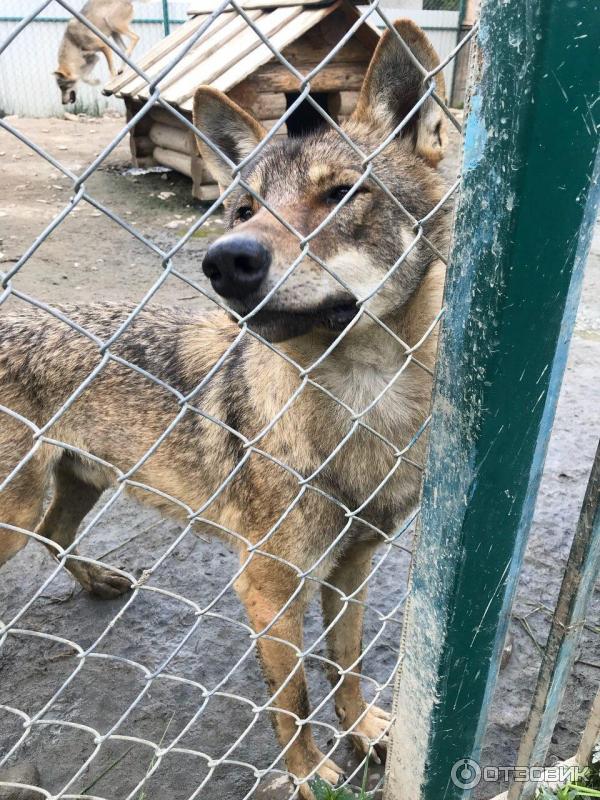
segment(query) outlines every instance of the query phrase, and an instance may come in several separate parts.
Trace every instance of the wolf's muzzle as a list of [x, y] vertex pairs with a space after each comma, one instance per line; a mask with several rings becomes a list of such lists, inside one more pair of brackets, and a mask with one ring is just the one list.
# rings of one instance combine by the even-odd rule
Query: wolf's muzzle
[[203, 260], [202, 268], [206, 276], [210, 279], [213, 289], [223, 297], [243, 299], [257, 290], [267, 274], [271, 261], [271, 253], [268, 248], [256, 239], [249, 236], [239, 235], [224, 236], [210, 246]]

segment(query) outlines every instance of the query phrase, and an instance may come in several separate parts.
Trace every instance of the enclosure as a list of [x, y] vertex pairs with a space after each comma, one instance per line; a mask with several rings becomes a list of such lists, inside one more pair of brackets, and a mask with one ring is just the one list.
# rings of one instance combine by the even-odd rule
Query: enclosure
[[[181, 59], [164, 83], [163, 96], [191, 122], [194, 91], [200, 85], [208, 84], [222, 91], [258, 120], [267, 131], [275, 127], [277, 135], [302, 136], [328, 124], [306, 99], [298, 104], [297, 81], [252, 31], [243, 18], [232, 12], [223, 14], [220, 26], [212, 26]], [[304, 74], [310, 73], [351, 29], [353, 34], [319, 73], [310, 95], [338, 125], [350, 116], [356, 105], [360, 86], [378, 39], [377, 31], [360, 19], [360, 12], [351, 3], [332, 3], [315, 8], [295, 6], [283, 9], [266, 2], [249, 11], [253, 22], [264, 36], [272, 37], [282, 55]], [[162, 165], [174, 168], [193, 179], [192, 195], [200, 200], [215, 200], [220, 194], [215, 178], [202, 162], [188, 127], [163, 109], [155, 109], [136, 124], [131, 133], [132, 156], [136, 166]], [[149, 52], [139, 65], [151, 81], [206, 21], [208, 15], [196, 13], [193, 5], [190, 21]], [[133, 69], [109, 83], [106, 91], [124, 99], [129, 120], [141, 109], [150, 91], [148, 84]], [[278, 121], [289, 108], [290, 112], [283, 125]]]
[[[294, 473], [300, 497], [318, 483], [319, 474], [332, 461], [343, 475], [345, 444], [368, 432], [393, 453], [389, 474], [353, 506], [333, 495], [349, 521], [374, 526], [381, 541], [368, 573], [366, 598], [353, 587], [341, 595], [342, 605], [362, 607], [366, 623], [358, 662], [335, 665], [331, 685], [324, 668], [332, 665], [325, 635], [336, 624], [322, 620], [314, 599], [308, 610], [299, 662], [306, 672], [311, 706], [297, 719], [298, 731], [310, 722], [319, 748], [345, 770], [340, 783], [386, 798], [496, 797], [514, 777], [514, 766], [543, 765], [575, 756], [597, 691], [600, 662], [599, 626], [597, 485], [591, 480], [583, 515], [581, 510], [600, 430], [597, 381], [600, 358], [599, 237], [590, 237], [597, 213], [597, 139], [592, 54], [598, 43], [590, 2], [537, 4], [528, 22], [509, 4], [489, 3], [461, 46], [457, 36], [438, 67], [421, 64], [422, 90], [411, 108], [371, 152], [360, 152], [363, 181], [392, 196], [377, 159], [424, 110], [447, 118], [447, 150], [438, 168], [446, 185], [438, 200], [419, 213], [396, 200], [395, 225], [411, 232], [375, 283], [354, 293], [359, 312], [400, 347], [398, 362], [369, 398], [342, 399], [350, 418], [342, 436], [314, 473]], [[210, 536], [210, 505], [188, 507], [184, 524], [126, 495], [141, 479], [144, 464], [167, 439], [166, 429], [142, 456], [115, 464], [117, 481], [87, 516], [75, 544], [56, 548], [57, 562], [37, 540], [0, 567], [0, 791], [16, 798], [294, 797], [315, 775], [293, 779], [270, 723], [278, 692], [265, 686], [254, 650], [270, 630], [252, 630], [233, 586], [241, 566], [229, 543]], [[267, 137], [281, 142], [297, 109], [306, 109], [343, 138], [342, 120], [320, 96], [318, 76], [367, 22], [375, 38], [362, 67], [365, 72], [380, 33], [405, 11], [373, 5], [352, 9], [353, 21], [307, 70], [297, 68], [255, 22], [257, 10], [236, 1], [196, 10], [195, 31], [150, 74], [143, 74], [148, 41], [129, 60], [145, 90], [123, 115], [0, 119], [2, 317], [13, 318], [32, 306], [64, 327], [64, 341], [76, 333], [76, 310], [98, 301], [114, 303], [115, 321], [107, 337], [77, 330], [97, 351], [93, 373], [38, 420], [2, 403], [2, 416], [30, 430], [31, 448], [0, 476], [6, 493], [41, 445], [101, 459], [100, 451], [57, 433], [84, 391], [99, 391], [103, 372], [115, 363], [153, 385], [165, 379], [146, 368], [142, 353], [124, 363], [119, 339], [134, 330], [140, 315], [170, 306], [186, 318], [228, 306], [201, 270], [207, 249], [227, 228], [223, 203], [246, 179], [243, 169], [231, 163], [232, 181], [208, 203], [193, 201], [187, 171], [133, 161], [129, 145], [147, 121], [174, 120], [195, 144], [193, 117], [160, 90], [226, 13], [234, 13], [291, 83]], [[425, 321], [424, 334], [405, 342], [377, 314], [375, 302], [416, 248], [427, 248], [449, 266], [444, 307]], [[204, 394], [174, 390], [173, 431], [188, 412], [243, 441], [237, 472], [270, 441], [268, 436], [308, 390], [327, 393], [322, 372], [357, 323], [335, 334], [311, 368], [293, 361], [298, 381], [265, 428], [247, 434], [242, 422], [212, 415]], [[424, 413], [412, 438], [388, 441], [367, 414], [409, 375], [428, 373], [427, 350], [440, 327], [441, 339], [432, 414]], [[378, 734], [365, 743], [370, 753], [391, 734], [386, 767], [355, 752], [334, 710], [334, 692], [344, 674], [359, 675], [368, 709], [374, 704], [394, 712]], [[365, 509], [400, 469], [425, 469], [423, 498], [393, 530], [376, 526]], [[110, 601], [84, 592], [64, 567], [75, 559], [112, 566], [131, 579], [133, 591]], [[448, 107], [437, 76], [474, 42], [472, 97], [466, 112]], [[298, 253], [272, 294], [277, 296], [322, 232], [347, 210], [347, 195], [331, 207], [315, 230], [297, 231]], [[208, 383], [215, 382], [242, 341], [255, 341], [276, 357], [290, 359], [283, 345], [267, 340], [234, 311], [240, 329], [225, 357], [212, 363]], [[42, 2], [12, 28], [0, 51], [0, 59], [19, 50], [35, 19], [48, 13]], [[430, 241], [436, 218], [459, 204], [449, 254]], [[482, 770], [476, 787], [452, 779], [452, 767], [472, 758]], [[291, 226], [280, 208], [254, 189], [255, 196], [282, 225]], [[316, 571], [300, 569], [299, 585], [328, 583]], [[599, 724], [596, 709], [580, 752], [590, 749]], [[570, 580], [557, 599], [576, 530]], [[2, 531], [37, 536], [2, 518]], [[3, 338], [0, 351], [9, 364], [15, 343]], [[231, 98], [252, 112], [251, 97], [239, 92]], [[511, 800], [534, 786], [513, 781]], [[80, 12], [62, 1], [60, 17]], [[228, 490], [229, 475], [207, 500]], [[278, 522], [261, 533], [276, 537]]]

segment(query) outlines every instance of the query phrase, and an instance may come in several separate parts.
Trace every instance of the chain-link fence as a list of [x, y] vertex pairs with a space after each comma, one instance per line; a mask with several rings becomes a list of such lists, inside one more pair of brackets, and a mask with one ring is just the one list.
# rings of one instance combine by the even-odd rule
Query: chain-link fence
[[[423, 34], [412, 24], [395, 25], [375, 3], [357, 13], [355, 21], [308, 74], [301, 74], [277, 47], [277, 28], [256, 21], [256, 11], [222, 2], [203, 18], [192, 37], [151, 77], [73, 6], [60, 2], [149, 85], [149, 99], [91, 163], [75, 173], [5, 119], [0, 124], [72, 184], [72, 197], [3, 275], [2, 364], [2, 524], [4, 561], [30, 539], [46, 544], [57, 561], [34, 586], [24, 573], [3, 620], [2, 642], [12, 674], [27, 651], [40, 694], [14, 686], [2, 704], [2, 765], [37, 763], [39, 778], [13, 781], [39, 786], [34, 796], [220, 796], [255, 797], [279, 775], [278, 797], [290, 775], [292, 796], [312, 797], [309, 783], [319, 778], [360, 786], [369, 759], [382, 762], [391, 718], [387, 710], [395, 670], [412, 523], [416, 517], [448, 234], [449, 201], [458, 183], [447, 186], [434, 174], [451, 126], [460, 127], [446, 106], [442, 68]], [[143, 116], [160, 107], [194, 132], [206, 165], [223, 188], [218, 201], [200, 213], [175, 244], [165, 249], [89, 191], [89, 179]], [[196, 95], [195, 124], [162, 97], [161, 88], [182, 59], [234, 15], [255, 47], [265, 48], [296, 82], [297, 98], [280, 117], [280, 126], [306, 100], [326, 126], [307, 139], [276, 140], [224, 98], [207, 89]], [[159, 277], [134, 305], [75, 307], [50, 304], [18, 288], [32, 258], [82, 204], [100, 212], [162, 263]], [[126, 492], [177, 519], [178, 528], [159, 522], [164, 539], [140, 574], [118, 566], [118, 559], [78, 553], [123, 503]], [[311, 95], [311, 83], [347, 43], [377, 16], [385, 29], [355, 113], [341, 126]], [[181, 253], [225, 201], [231, 233], [214, 243], [203, 258], [207, 281], [192, 280], [177, 267]], [[68, 613], [43, 605], [68, 571], [90, 592], [113, 600], [78, 622], [82, 597], [67, 599]], [[167, 282], [182, 281], [216, 310], [197, 315], [153, 306]], [[238, 566], [228, 555], [214, 584], [201, 576], [220, 567], [221, 545], [204, 545], [199, 563], [177, 561], [196, 537], [217, 536], [240, 553]], [[1, 49], [19, 48], [19, 40], [48, 4], [41, 3], [14, 28]], [[303, 617], [317, 589], [322, 595], [323, 623], [311, 613], [303, 634]], [[268, 686], [266, 693], [255, 679], [257, 654]], [[290, 12], [269, 8], [263, 15], [271, 21]], [[52, 497], [42, 517], [42, 503], [50, 484]], [[209, 664], [220, 650], [219, 675]], [[368, 774], [371, 785], [381, 781], [376, 769]], [[381, 586], [371, 601], [366, 589]], [[407, 77], [398, 87], [397, 69]]]
[[[400, 651], [400, 634], [430, 419], [429, 411], [456, 176], [444, 182], [436, 168], [461, 127], [447, 105], [443, 71], [477, 31], [477, 25], [440, 61], [423, 31], [411, 21], [395, 22], [377, 1], [358, 10], [342, 3], [293, 6], [230, 1], [196, 8], [192, 34], [140, 59], [128, 55], [66, 0], [55, 0], [140, 77], [131, 116], [87, 164], [75, 169], [11, 119], [0, 119], [0, 127], [70, 187], [70, 197], [3, 271], [0, 322], [0, 559], [9, 590], [0, 630], [4, 672], [0, 739], [0, 786], [26, 787], [30, 797], [71, 798], [324, 797], [323, 782], [383, 791], [382, 763], [394, 727], [417, 796], [436, 691], [432, 681], [424, 699], [415, 653], [434, 659], [447, 643], [432, 614], [413, 624], [421, 606], [411, 606], [409, 650]], [[153, 236], [121, 209], [118, 191], [98, 198], [93, 182], [119, 146], [158, 110], [190, 133], [220, 195], [211, 205], [191, 211], [182, 236]], [[159, 270], [144, 272], [132, 303], [55, 303], [27, 289], [25, 277], [49, 242], [68, 233], [78, 267], [101, 253], [105, 242], [89, 237], [81, 207], [106, 221], [106, 231]], [[260, 65], [273, 64], [270, 85], [262, 73], [258, 93], [287, 92], [286, 106], [267, 130], [248, 113], [244, 97], [219, 92], [220, 64], [246, 80], [246, 59], [257, 56]], [[356, 71], [344, 58], [355, 38], [371, 57], [353, 110], [333, 115], [319, 96], [326, 79], [354, 80]], [[304, 70], [289, 48], [334, 13], [346, 20], [343, 32]], [[181, 63], [212, 58], [204, 84], [166, 100]], [[413, 726], [402, 740], [391, 688], [403, 658], [400, 692], [416, 697], [400, 710]], [[0, 56], [13, 47], [49, 4], [43, 1], [20, 21], [0, 46]], [[300, 107], [311, 108], [313, 132], [284, 136], [279, 133]], [[165, 306], [162, 300], [174, 284], [201, 301], [199, 311]], [[227, 231], [206, 248], [193, 250], [223, 210]], [[424, 594], [423, 562], [432, 529], [425, 524], [416, 574], [416, 596]], [[481, 132], [471, 129], [469, 175], [481, 161]], [[189, 251], [202, 254], [202, 273], [181, 267]], [[455, 452], [456, 481], [464, 477], [469, 453]], [[484, 613], [496, 614], [500, 593], [496, 582]], [[388, 799], [401, 776], [397, 761], [385, 789]], [[440, 597], [450, 573], [443, 570], [430, 595]], [[484, 368], [468, 374], [492, 385]], [[73, 590], [73, 579], [102, 603]], [[472, 496], [458, 491], [452, 498], [463, 506]], [[427, 524], [437, 508], [429, 491]], [[472, 682], [476, 690], [488, 673], [481, 669]], [[530, 431], [524, 431], [522, 452], [527, 459]], [[455, 286], [456, 309], [465, 300]], [[448, 344], [446, 371], [455, 353]]]
[[[0, 61], [2, 80], [0, 84], [0, 114], [38, 117], [63, 116], [60, 94], [56, 90], [54, 72], [58, 66], [58, 52], [66, 26], [72, 17], [59, 3], [52, 0], [21, 33], [18, 45], [3, 52]], [[165, 30], [179, 26], [186, 20], [187, 3], [180, 0], [146, 0], [134, 3], [131, 27], [140, 37], [135, 53], [136, 62], [164, 36]], [[123, 113], [121, 101], [103, 96], [97, 87], [81, 82], [76, 103], [68, 107], [69, 113], [99, 116], [109, 111]], [[3, 41], [15, 26], [39, 5], [33, 0], [3, 0], [0, 10], [0, 37]], [[101, 87], [111, 76], [103, 58], [96, 64], [92, 78]], [[72, 7], [80, 12], [86, 0], [75, 0]]]
[[[0, 86], [0, 114], [30, 117], [61, 117], [65, 110], [55, 86], [54, 73], [58, 65], [58, 52], [70, 15], [56, 0], [52, 0], [40, 14], [35, 15], [20, 35], [19, 46], [5, 50], [0, 57], [0, 71], [2, 75]], [[186, 22], [190, 4], [184, 0], [135, 0], [130, 28], [140, 37], [133, 54], [137, 63], [167, 35]], [[454, 2], [415, 6], [402, 0], [396, 2], [385, 0], [382, 7], [388, 6], [387, 15], [391, 18], [410, 16], [424, 29], [441, 58], [445, 58], [455, 47], [460, 26], [458, 5]], [[118, 98], [105, 96], [94, 86], [81, 81], [75, 103], [68, 106], [67, 113], [99, 116], [108, 112], [123, 113], [123, 104]], [[0, 38], [4, 39], [19, 22], [37, 6], [35, 0], [4, 0], [0, 13]], [[101, 87], [111, 78], [105, 59], [101, 58], [94, 68], [93, 78]], [[454, 59], [444, 69], [449, 97], [453, 83]], [[71, 7], [80, 13], [86, 0], [74, 0]], [[460, 105], [464, 94], [463, 84], [454, 103]], [[381, 29], [383, 24], [379, 18], [371, 20]]]

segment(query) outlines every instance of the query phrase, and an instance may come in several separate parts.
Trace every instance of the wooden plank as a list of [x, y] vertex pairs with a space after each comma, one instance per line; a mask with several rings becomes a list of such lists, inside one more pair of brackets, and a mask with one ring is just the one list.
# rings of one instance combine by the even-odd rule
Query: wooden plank
[[[273, 119], [271, 120], [261, 120], [262, 126], [268, 131], [276, 125], [279, 121], [279, 119]], [[277, 131], [277, 136], [287, 136], [287, 126], [285, 123], [279, 127]]]
[[[139, 63], [139, 67], [145, 71], [159, 59], [170, 53], [179, 45], [193, 35], [205, 20], [207, 15], [202, 15], [189, 20], [178, 27], [174, 33], [155, 44], [142, 58]], [[128, 66], [123, 73], [117, 76], [106, 84], [103, 91], [104, 94], [114, 94], [122, 90], [128, 93], [129, 89], [128, 83], [139, 79], [138, 74]]]
[[[144, 115], [136, 124], [130, 133], [129, 138], [129, 144], [133, 165], [137, 167], [155, 165], [152, 157], [153, 145], [149, 140], [148, 133], [151, 125], [151, 121], [148, 115]], [[140, 105], [130, 98], [125, 98], [126, 119], [129, 123], [139, 110]]]
[[339, 94], [339, 106], [337, 112], [338, 116], [345, 117], [350, 116], [354, 111], [358, 101], [359, 91], [341, 91]]
[[[156, 77], [187, 45], [189, 40], [207, 19], [205, 14], [190, 21], [195, 24], [187, 30], [185, 37], [180, 36], [181, 31], [177, 30], [155, 47], [163, 47], [147, 66], [143, 60], [142, 65], [150, 79]], [[226, 12], [219, 16], [199, 38], [193, 47], [191, 52], [195, 52], [200, 46], [209, 47], [209, 42], [219, 35], [222, 30], [238, 16], [232, 12]], [[135, 74], [130, 83], [123, 87], [120, 94], [128, 94], [135, 95], [148, 85], [146, 80]], [[165, 43], [171, 43], [177, 39], [173, 46], [165, 47]], [[173, 69], [178, 69], [180, 65], [176, 65]]]
[[[312, 62], [316, 65], [325, 59], [344, 37], [355, 22], [357, 17], [356, 9], [352, 6], [349, 13], [347, 4], [344, 3], [333, 12], [322, 19], [300, 37], [290, 43], [285, 49], [285, 57], [293, 63], [297, 61]], [[369, 61], [378, 40], [377, 34], [367, 47], [359, 37], [358, 32], [366, 26], [362, 25], [336, 54], [333, 60], [346, 62], [355, 61]]]
[[196, 146], [194, 137], [191, 131], [186, 131], [181, 128], [157, 122], [151, 126], [149, 133], [149, 138], [156, 146], [170, 150], [173, 150], [190, 156], [196, 153]]
[[213, 202], [221, 195], [221, 190], [217, 184], [203, 184], [196, 187], [193, 187], [192, 194], [195, 198], [203, 202]]
[[[363, 44], [369, 53], [369, 59], [378, 43], [383, 31], [377, 28], [376, 20], [381, 20], [376, 12], [364, 21], [355, 32], [354, 37]], [[348, 27], [351, 27], [356, 21], [358, 10], [351, 2], [343, 2], [341, 9], [348, 22]], [[401, 13], [395, 16], [404, 16], [405, 9], [402, 9]], [[393, 15], [392, 19], [396, 18]]]
[[[164, 94], [165, 89], [186, 76], [196, 67], [206, 61], [212, 56], [218, 60], [218, 54], [235, 49], [232, 42], [248, 28], [246, 21], [236, 14], [230, 16], [224, 25], [219, 26], [217, 30], [208, 30], [206, 38], [202, 37], [196, 45], [182, 57], [160, 84], [161, 90]], [[131, 93], [144, 98], [149, 96], [148, 84], [142, 80], [131, 87]], [[157, 75], [170, 60], [174, 56], [170, 54], [156, 64], [148, 73], [151, 78]], [[260, 11], [253, 11], [248, 13], [252, 19], [257, 20], [264, 13]]]
[[[298, 5], [298, 0], [240, 0], [239, 4], [244, 10], [249, 9], [256, 9], [271, 10], [282, 7]], [[189, 15], [200, 14], [208, 14], [215, 10], [217, 6], [216, 0], [194, 0], [187, 12]], [[317, 7], [331, 5], [335, 0], [304, 0], [302, 5], [306, 7], [319, 6]]]
[[[298, 61], [311, 62], [315, 66], [323, 61], [329, 54], [337, 42], [331, 42], [320, 37], [316, 40], [312, 37], [312, 33], [319, 34], [319, 28], [312, 30], [289, 45], [285, 49], [285, 57], [293, 64]], [[339, 50], [333, 60], [348, 62], [360, 62], [369, 61], [372, 51], [368, 49], [360, 42], [356, 38], [352, 38]], [[347, 31], [342, 31], [337, 39], [338, 43]]]
[[142, 157], [152, 156], [155, 144], [149, 136], [140, 135], [132, 136], [132, 141], [134, 142], [135, 150], [135, 161]]
[[156, 166], [157, 162], [155, 160], [152, 156], [144, 156], [140, 157], [137, 157], [135, 161], [135, 166], [139, 168], [143, 168], [143, 169], [152, 167]]
[[157, 163], [175, 170], [191, 178], [192, 177], [191, 160], [191, 156], [161, 147], [155, 147], [153, 154], [154, 159]]
[[[182, 70], [178, 70], [178, 79], [173, 82], [169, 81], [167, 88], [163, 90], [163, 97], [170, 102], [180, 105], [193, 97], [195, 91], [198, 86], [208, 84], [216, 85], [215, 81], [222, 73], [227, 71], [240, 60], [260, 46], [260, 39], [253, 29], [249, 27], [243, 19], [238, 19], [243, 28], [228, 43], [210, 56], [193, 65], [185, 58], [182, 63]], [[271, 39], [279, 31], [302, 12], [300, 7], [294, 6], [267, 13], [255, 12], [259, 15], [254, 22], [261, 34]]]
[[[212, 85], [221, 91], [226, 92], [256, 71], [260, 66], [265, 64], [273, 58], [272, 49], [261, 43], [244, 57], [233, 61], [229, 69], [223, 72], [212, 80]], [[298, 14], [284, 27], [273, 32], [270, 36], [271, 44], [280, 51], [323, 18], [334, 11], [339, 6], [340, 0], [335, 5], [319, 9], [302, 11]], [[194, 100], [189, 100], [181, 104], [183, 108], [191, 108]], [[266, 83], [270, 91], [281, 91], [280, 87]], [[281, 69], [285, 69], [279, 63], [278, 65]]]
[[[247, 104], [242, 101], [243, 107], [250, 111], [258, 120], [270, 120], [275, 119], [281, 116], [285, 113], [287, 107], [285, 94], [280, 92], [276, 93], [268, 92], [256, 94], [256, 99], [252, 102]], [[232, 97], [232, 92], [229, 97]]]
[[214, 184], [215, 180], [208, 169], [205, 165], [200, 155], [196, 153], [191, 158], [191, 174], [193, 185], [192, 195], [197, 196], [197, 190], [202, 186], [208, 184]]
[[[311, 80], [311, 91], [333, 92], [342, 89], [358, 91], [361, 87], [369, 63], [354, 63], [348, 64], [335, 62], [328, 65]], [[299, 90], [299, 80], [280, 64], [265, 64], [256, 70], [249, 82], [256, 86], [268, 86], [271, 91], [291, 92]], [[314, 64], [296, 64], [295, 66], [304, 74], [308, 73], [314, 66]], [[183, 108], [187, 108], [188, 104], [184, 104]]]
[[176, 117], [169, 111], [161, 107], [155, 106], [150, 110], [149, 115], [152, 120], [188, 131], [190, 129], [186, 126]]

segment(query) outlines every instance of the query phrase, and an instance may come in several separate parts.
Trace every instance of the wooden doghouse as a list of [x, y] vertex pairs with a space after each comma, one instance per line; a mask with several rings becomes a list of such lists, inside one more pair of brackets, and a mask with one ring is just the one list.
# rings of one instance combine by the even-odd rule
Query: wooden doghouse
[[[161, 96], [191, 120], [194, 91], [199, 86], [208, 84], [222, 91], [261, 121], [269, 130], [299, 96], [300, 82], [273, 54], [237, 11], [226, 11], [218, 16], [160, 84]], [[302, 75], [306, 75], [325, 59], [359, 18], [359, 11], [347, 0], [299, 5], [285, 5], [286, 1], [245, 0], [244, 11], [262, 33]], [[155, 106], [131, 131], [131, 151], [136, 166], [164, 165], [191, 177], [194, 197], [204, 201], [214, 200], [219, 194], [218, 187], [197, 153], [192, 133], [168, 111]], [[370, 59], [379, 37], [377, 30], [368, 23], [362, 23], [344, 45], [310, 80], [311, 96], [339, 123], [352, 112]], [[182, 51], [206, 20], [215, 0], [196, 0], [189, 11], [190, 19], [148, 52], [138, 65], [152, 79]], [[137, 113], [149, 96], [148, 83], [128, 69], [107, 85], [104, 92], [124, 98], [128, 120]], [[310, 103], [303, 101], [278, 131], [278, 135], [295, 136], [327, 124]]]

